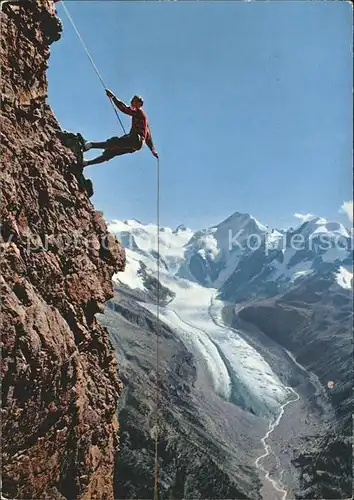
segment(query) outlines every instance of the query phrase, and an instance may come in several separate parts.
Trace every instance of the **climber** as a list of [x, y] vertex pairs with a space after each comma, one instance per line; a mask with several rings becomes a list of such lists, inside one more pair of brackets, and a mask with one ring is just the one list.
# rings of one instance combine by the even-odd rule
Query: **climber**
[[83, 149], [87, 151], [93, 148], [105, 149], [100, 156], [88, 161], [83, 161], [83, 166], [85, 167], [90, 165], [99, 164], [109, 160], [116, 156], [135, 152], [141, 149], [144, 143], [148, 146], [155, 158], [159, 157], [154, 147], [148, 122], [145, 112], [141, 109], [143, 105], [143, 99], [136, 95], [131, 99], [130, 106], [119, 100], [115, 96], [109, 89], [106, 89], [106, 93], [119, 110], [126, 114], [132, 116], [132, 124], [130, 132], [120, 137], [113, 137], [103, 142], [85, 142]]

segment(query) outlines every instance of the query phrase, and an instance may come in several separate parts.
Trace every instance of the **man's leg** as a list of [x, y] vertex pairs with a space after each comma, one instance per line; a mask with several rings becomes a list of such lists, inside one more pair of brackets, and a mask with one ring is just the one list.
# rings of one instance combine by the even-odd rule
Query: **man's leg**
[[107, 141], [102, 141], [104, 142], [89, 142], [85, 144], [85, 150], [92, 149], [106, 149], [107, 145]]
[[96, 149], [107, 149], [117, 142], [118, 142], [120, 138], [118, 137], [111, 137], [111, 138], [105, 141], [99, 142], [86, 142], [84, 146], [84, 151], [87, 151], [93, 148]]
[[91, 160], [84, 160], [82, 164], [84, 168], [85, 167], [90, 165], [99, 164], [108, 161], [110, 158], [107, 157], [107, 155], [103, 154]]
[[116, 156], [111, 150], [112, 144], [115, 144], [120, 139], [118, 137], [114, 137], [102, 142], [86, 142], [84, 148], [85, 152], [93, 148], [104, 149], [103, 154], [91, 160], [84, 160], [82, 165], [84, 167], [96, 164], [100, 164], [107, 161]]
[[137, 141], [136, 137], [127, 134], [119, 138], [112, 138], [104, 143], [91, 143], [94, 144], [107, 144], [108, 142], [108, 147], [101, 156], [91, 160], [82, 162], [84, 167], [91, 165], [99, 164], [109, 160], [114, 157], [134, 152], [140, 149], [142, 144], [139, 140]]
[[134, 152], [132, 148], [127, 147], [124, 149], [122, 148], [118, 150], [119, 149], [109, 150], [105, 150], [103, 154], [91, 160], [85, 160], [83, 161], [83, 165], [84, 167], [105, 162], [117, 156], [118, 156]]
[[133, 134], [127, 134], [113, 141], [109, 146], [108, 150], [115, 156], [121, 155], [134, 152], [142, 148], [142, 143], [141, 139], [137, 136]]

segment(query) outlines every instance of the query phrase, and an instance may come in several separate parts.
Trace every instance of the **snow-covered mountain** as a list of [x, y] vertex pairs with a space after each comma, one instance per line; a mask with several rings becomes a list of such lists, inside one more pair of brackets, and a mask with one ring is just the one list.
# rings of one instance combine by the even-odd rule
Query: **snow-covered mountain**
[[241, 257], [250, 249], [264, 241], [268, 228], [262, 225], [250, 215], [237, 212], [218, 225], [210, 228], [204, 229], [195, 233], [186, 246], [185, 259], [185, 265], [180, 269], [180, 274], [197, 281], [201, 284], [218, 288], [232, 273], [237, 266]]
[[[180, 343], [193, 361], [193, 387], [186, 391], [195, 400], [187, 422], [207, 421], [208, 433], [218, 442], [233, 443], [230, 449], [250, 453], [247, 443], [241, 444], [250, 415], [256, 427], [270, 420], [274, 434], [288, 403], [286, 425], [295, 426], [300, 437], [292, 444], [298, 449], [297, 462], [301, 468], [312, 436], [319, 432], [328, 435], [328, 422], [334, 422], [344, 437], [328, 440], [328, 458], [320, 466], [327, 468], [329, 480], [337, 474], [338, 467], [345, 471], [346, 482], [336, 490], [336, 495], [347, 489], [350, 473], [347, 465], [348, 445], [346, 439], [351, 405], [349, 368], [350, 358], [350, 302], [353, 283], [353, 236], [343, 225], [315, 218], [289, 230], [272, 229], [262, 224], [250, 215], [237, 212], [219, 224], [196, 232], [182, 225], [174, 229], [139, 222], [135, 219], [108, 222], [110, 232], [116, 234], [126, 249], [126, 270], [114, 276], [117, 293], [106, 321], [119, 346], [125, 337], [130, 349], [119, 360], [129, 365], [138, 387], [133, 390], [149, 401], [144, 388], [150, 381], [139, 370], [148, 363], [143, 354], [151, 348], [150, 330], [156, 330], [157, 302], [159, 296], [159, 316], [165, 331], [160, 348], [166, 357], [165, 376], [170, 378], [169, 358]], [[287, 444], [278, 449], [276, 471], [285, 478], [282, 483], [296, 489], [291, 450], [286, 454]], [[307, 470], [301, 485], [313, 497], [319, 497], [317, 480]], [[231, 479], [242, 491], [249, 491], [254, 469], [250, 473]], [[337, 380], [333, 408], [328, 402], [326, 388], [328, 380]], [[274, 482], [271, 492], [272, 498], [278, 498], [280, 483]], [[275, 443], [288, 443], [287, 437], [279, 431]], [[226, 410], [230, 423], [216, 424]], [[310, 445], [316, 461], [318, 446], [316, 438]], [[182, 390], [173, 411], [180, 412]], [[331, 458], [334, 448], [338, 450], [335, 467]], [[172, 338], [170, 332], [174, 332], [176, 345], [167, 347]], [[200, 486], [195, 486], [192, 495], [200, 494]], [[241, 483], [247, 478], [248, 486], [242, 490]], [[306, 415], [305, 426], [298, 415]], [[166, 402], [171, 397], [166, 385]], [[144, 373], [151, 374], [151, 368], [144, 367]], [[224, 434], [227, 427], [232, 434]], [[145, 423], [148, 434], [150, 424]]]
[[[329, 273], [340, 286], [349, 289], [352, 285], [352, 275], [353, 236], [341, 223], [329, 222], [321, 218], [314, 218], [289, 231], [280, 231], [263, 225], [250, 215], [236, 212], [218, 225], [195, 232], [184, 226], [180, 226], [175, 230], [168, 228], [159, 228], [161, 264], [167, 273], [180, 278], [222, 291], [232, 288], [234, 295], [238, 289], [254, 293], [258, 293], [260, 287], [267, 288], [269, 294], [306, 276], [317, 273]], [[134, 219], [126, 221], [111, 221], [110, 231], [117, 234], [128, 250], [128, 263], [126, 272], [120, 278], [130, 286], [144, 286], [137, 273], [140, 260], [153, 267], [156, 266], [157, 228], [154, 224], [144, 225]]]
[[[348, 232], [342, 225], [317, 219], [306, 222], [291, 232], [272, 230], [249, 215], [237, 212], [218, 225], [195, 232], [183, 225], [174, 230], [167, 228], [159, 228], [160, 266], [159, 276], [163, 289], [163, 307], [161, 317], [167, 326], [177, 328], [185, 343], [193, 346], [203, 358], [208, 368], [215, 391], [227, 399], [236, 398], [242, 405], [257, 414], [273, 412], [286, 397], [286, 390], [266, 361], [239, 335], [222, 325], [221, 311], [224, 304], [217, 299], [234, 303], [243, 302], [253, 297], [270, 297], [289, 289], [300, 281], [319, 274], [327, 277], [331, 285], [350, 289], [352, 283], [351, 254], [351, 240]], [[109, 225], [110, 231], [118, 236], [126, 248], [127, 263], [125, 272], [117, 275], [115, 279], [134, 290], [147, 294], [151, 292], [151, 280], [157, 280], [157, 227], [153, 224], [145, 225], [133, 219], [124, 221], [113, 220]], [[152, 312], [156, 310], [155, 305], [147, 300], [144, 306]]]
[[293, 230], [287, 231], [282, 234], [278, 231], [266, 232], [264, 239], [257, 247], [250, 250], [247, 248], [232, 271], [226, 274], [227, 279], [218, 283], [221, 295], [224, 300], [238, 301], [247, 300], [253, 297], [267, 297], [275, 295], [297, 285], [304, 279], [316, 276], [324, 277], [336, 284], [349, 290], [352, 286], [353, 271], [352, 269], [353, 239], [349, 232], [343, 225], [336, 223], [329, 223], [320, 218], [305, 222]]
[[[226, 399], [236, 398], [241, 405], [257, 414], [265, 414], [275, 412], [286, 396], [286, 391], [278, 378], [273, 372], [267, 362], [249, 345], [239, 335], [232, 333], [219, 322], [221, 304], [216, 300], [217, 288], [206, 287], [194, 280], [184, 277], [181, 272], [186, 269], [186, 254], [191, 247], [199, 247], [199, 241], [205, 242], [205, 234], [197, 235], [188, 229], [174, 231], [164, 227], [160, 231], [160, 271], [159, 276], [162, 286], [170, 291], [170, 298], [160, 312], [160, 317], [168, 327], [177, 329], [183, 341], [203, 359], [208, 368], [210, 378], [216, 392]], [[157, 227], [151, 224], [144, 226], [133, 220], [123, 222], [113, 221], [108, 229], [116, 234], [126, 246], [127, 258], [126, 272], [117, 274], [116, 279], [132, 288], [148, 293], [146, 275], [157, 279], [157, 256], [156, 249]], [[222, 243], [225, 228], [221, 226], [217, 231], [217, 235]], [[154, 304], [145, 303], [144, 307], [153, 312], [157, 311]], [[238, 389], [235, 388], [235, 379]]]

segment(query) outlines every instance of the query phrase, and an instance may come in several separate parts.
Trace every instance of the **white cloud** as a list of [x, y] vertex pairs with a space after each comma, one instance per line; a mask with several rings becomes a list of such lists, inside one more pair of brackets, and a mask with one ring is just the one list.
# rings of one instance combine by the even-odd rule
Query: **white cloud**
[[309, 213], [307, 214], [295, 213], [293, 214], [295, 218], [299, 219], [303, 222], [309, 221], [310, 220], [314, 218], [314, 215]]
[[344, 201], [340, 209], [340, 213], [345, 213], [348, 217], [351, 222], [353, 222], [353, 200], [349, 201]]

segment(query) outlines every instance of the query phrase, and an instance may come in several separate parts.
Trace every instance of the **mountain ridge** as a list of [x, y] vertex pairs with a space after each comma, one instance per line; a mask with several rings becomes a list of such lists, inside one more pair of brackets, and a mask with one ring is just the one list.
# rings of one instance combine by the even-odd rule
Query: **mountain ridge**
[[[217, 396], [262, 420], [275, 419], [280, 403], [286, 401], [286, 385], [299, 392], [299, 401], [288, 406], [273, 435], [272, 447], [278, 459], [272, 468], [283, 476], [288, 493], [297, 498], [318, 498], [329, 493], [336, 498], [346, 498], [350, 487], [348, 434], [352, 398], [348, 392], [350, 373], [350, 301], [352, 289], [352, 242], [347, 231], [338, 223], [331, 224], [319, 218], [301, 224], [296, 228], [283, 233], [264, 226], [249, 215], [236, 212], [220, 224], [199, 231], [179, 233], [167, 227], [160, 232], [160, 282], [163, 290], [171, 290], [170, 298], [160, 306], [160, 321], [176, 334], [196, 360], [197, 376], [204, 370], [212, 390]], [[157, 279], [157, 225], [134, 224], [134, 229], [116, 221], [108, 226], [114, 234], [134, 234], [134, 245], [127, 248], [127, 273], [115, 275], [114, 280], [118, 289], [125, 287], [135, 293], [144, 294], [143, 302], [138, 301], [148, 313], [156, 315], [156, 301], [152, 303], [141, 274]], [[339, 474], [338, 467], [344, 471], [343, 482], [331, 490], [325, 485]], [[317, 461], [320, 455], [325, 474], [322, 479], [316, 478], [316, 469], [310, 464]], [[280, 491], [270, 490], [266, 480], [260, 490], [276, 499]], [[286, 425], [298, 430], [298, 436], [287, 436]], [[234, 244], [234, 237], [242, 228], [241, 240]], [[335, 387], [329, 392], [327, 382], [334, 379]], [[327, 352], [323, 359], [317, 354], [325, 347]], [[336, 448], [336, 458], [330, 458]], [[256, 240], [246, 246], [252, 237]], [[325, 240], [318, 240], [323, 233]], [[216, 417], [209, 414], [209, 421]]]

